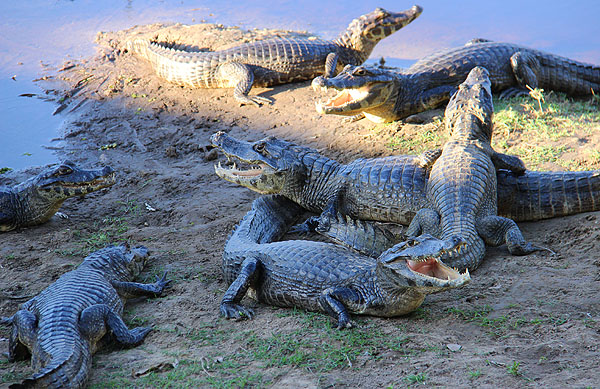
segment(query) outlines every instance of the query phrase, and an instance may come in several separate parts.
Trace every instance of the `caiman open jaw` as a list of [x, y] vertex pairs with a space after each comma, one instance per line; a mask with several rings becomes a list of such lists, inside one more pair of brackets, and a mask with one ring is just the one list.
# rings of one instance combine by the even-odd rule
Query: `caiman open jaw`
[[382, 255], [387, 257], [384, 261], [388, 266], [398, 264], [403, 267], [405, 267], [417, 278], [413, 279], [420, 286], [426, 286], [449, 287], [460, 286], [470, 281], [470, 276], [467, 270], [462, 274], [446, 265], [441, 261], [441, 257], [445, 255], [452, 255], [461, 252], [466, 246], [466, 241], [458, 237], [454, 237], [446, 241], [435, 238], [427, 233], [416, 238], [411, 238], [395, 246]]
[[[282, 179], [278, 181], [279, 176], [277, 170], [261, 162], [241, 161], [252, 165], [249, 169], [240, 170], [234, 161], [231, 168], [221, 166], [220, 161], [215, 167], [215, 173], [220, 177], [228, 181], [248, 188], [262, 194], [275, 194], [280, 192], [283, 185]], [[228, 158], [233, 157], [226, 154]], [[281, 180], [281, 185], [277, 184]]]
[[388, 73], [384, 73], [377, 69], [373, 69], [361, 66], [355, 66], [347, 65], [342, 72], [333, 78], [329, 78], [321, 76], [314, 79], [311, 84], [314, 91], [327, 91], [331, 89], [337, 90], [338, 94], [325, 102], [320, 101], [316, 103], [316, 111], [322, 114], [333, 114], [349, 116], [363, 113], [367, 113], [371, 110], [376, 109], [390, 100], [394, 88], [393, 79]]

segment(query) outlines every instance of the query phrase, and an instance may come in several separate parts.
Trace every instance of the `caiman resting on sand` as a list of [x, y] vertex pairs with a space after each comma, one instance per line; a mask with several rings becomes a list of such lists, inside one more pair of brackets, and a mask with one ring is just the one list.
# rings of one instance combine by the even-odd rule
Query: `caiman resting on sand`
[[1, 324], [13, 326], [9, 341], [9, 361], [24, 359], [31, 355], [33, 368], [37, 372], [19, 384], [13, 384], [9, 388], [80, 388], [85, 386], [92, 363], [92, 354], [110, 340], [115, 340], [126, 347], [140, 344], [152, 329], [148, 327], [139, 327], [129, 330], [121, 318], [123, 303], [121, 299], [145, 296], [159, 296], [168, 283], [164, 277], [152, 284], [143, 284], [130, 281], [141, 272], [149, 254], [145, 247], [129, 248], [122, 245], [108, 247], [90, 254], [78, 268], [63, 275], [34, 298], [22, 304], [15, 316], [0, 319]]
[[[285, 307], [296, 307], [328, 313], [336, 319], [338, 329], [351, 327], [349, 313], [389, 317], [402, 315], [414, 311], [422, 302], [426, 295], [461, 286], [469, 282], [470, 278], [468, 272], [461, 274], [439, 261], [439, 256], [459, 250], [465, 245], [461, 240], [443, 242], [427, 235], [401, 243], [387, 250], [376, 259], [331, 243], [297, 240], [277, 241], [305, 210], [284, 196], [263, 196], [254, 201], [252, 208], [235, 229], [225, 246], [223, 258], [223, 269], [226, 281], [230, 285], [222, 300], [220, 310], [225, 317], [235, 319], [253, 318], [253, 311], [239, 303], [248, 291], [260, 302]], [[355, 231], [359, 235], [366, 233], [359, 228]]]
[[571, 96], [589, 96], [600, 91], [600, 66], [582, 63], [570, 59], [509, 43], [501, 43], [482, 40], [474, 40], [465, 46], [441, 51], [420, 60], [405, 71], [395, 72], [353, 65], [347, 66], [335, 78], [318, 77], [312, 81], [313, 90], [334, 89], [340, 92], [328, 101], [317, 103], [316, 110], [323, 114], [333, 114], [351, 116], [354, 121], [365, 117], [374, 122], [380, 123], [403, 119], [411, 115], [441, 106], [447, 102], [456, 89], [466, 78], [470, 70], [476, 66], [483, 66], [489, 71], [492, 91], [502, 97], [510, 97], [529, 93], [529, 88], [539, 88], [563, 92]]
[[444, 262], [457, 268], [475, 270], [483, 259], [485, 254], [485, 244], [496, 246], [506, 243], [510, 253], [517, 255], [525, 255], [541, 249], [525, 241], [520, 230], [513, 220], [497, 216], [497, 183], [496, 168], [492, 159], [497, 153], [491, 148], [493, 107], [491, 88], [488, 71], [481, 67], [475, 67], [470, 72], [465, 82], [460, 85], [457, 92], [453, 95], [445, 111], [445, 124], [450, 136], [440, 153], [429, 153], [424, 156], [430, 168], [429, 179], [426, 186], [426, 195], [432, 207], [420, 209], [412, 220], [406, 232], [407, 236], [416, 236], [424, 233], [430, 234], [443, 240], [459, 238], [467, 242], [467, 249], [458, 256], [445, 257]]
[[75, 196], [81, 196], [94, 191], [111, 186], [115, 183], [115, 174], [112, 168], [106, 167], [99, 169], [86, 170], [77, 167], [73, 162], [66, 161], [56, 166], [50, 167], [38, 175], [26, 181], [11, 188], [7, 187], [0, 187], [0, 232], [13, 230], [22, 227], [40, 224], [49, 220], [59, 209], [67, 198]]
[[271, 102], [269, 98], [258, 96], [247, 96], [253, 85], [264, 87], [292, 82], [309, 80], [323, 74], [332, 77], [346, 65], [360, 65], [367, 59], [378, 42], [411, 22], [421, 14], [422, 8], [417, 5], [406, 11], [395, 14], [379, 8], [352, 21], [346, 31], [333, 41], [325, 41], [318, 39], [288, 38], [279, 38], [249, 43], [225, 50], [213, 52], [194, 52], [182, 50], [169, 45], [144, 39], [135, 39], [127, 43], [127, 49], [148, 60], [159, 76], [178, 85], [200, 88], [234, 88], [234, 97], [242, 104], [259, 104]]

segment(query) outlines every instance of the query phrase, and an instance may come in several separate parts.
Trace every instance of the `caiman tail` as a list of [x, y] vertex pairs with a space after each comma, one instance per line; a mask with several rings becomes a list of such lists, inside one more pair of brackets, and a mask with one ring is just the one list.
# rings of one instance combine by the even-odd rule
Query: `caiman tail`
[[278, 195], [272, 196], [264, 196], [257, 199], [253, 204], [252, 210], [248, 212], [236, 228], [229, 239], [225, 249], [225, 253], [230, 249], [229, 242], [243, 242], [243, 244], [261, 244], [268, 243], [279, 240], [294, 223], [304, 211], [301, 207], [282, 196]]
[[20, 383], [10, 385], [9, 388], [13, 389], [18, 388], [80, 388], [86, 380], [89, 372], [89, 364], [92, 362], [90, 356], [85, 356], [80, 345], [74, 345], [67, 356], [62, 353], [51, 360], [47, 366], [30, 377], [25, 379]]
[[565, 216], [583, 212], [600, 211], [600, 169], [592, 171], [568, 172], [542, 172], [528, 171], [523, 175], [519, 176], [507, 171], [498, 171], [498, 208], [500, 213], [508, 215], [515, 221], [533, 221], [555, 217]]
[[169, 47], [146, 39], [139, 38], [127, 42], [127, 50], [136, 54], [148, 60], [158, 76], [174, 84], [197, 88], [204, 88], [217, 87], [220, 86], [209, 82], [212, 78], [206, 78], [202, 72], [197, 71], [203, 69], [197, 64], [200, 62], [206, 62], [210, 63], [211, 59], [212, 53], [193, 52], [184, 50], [180, 50], [178, 46]]

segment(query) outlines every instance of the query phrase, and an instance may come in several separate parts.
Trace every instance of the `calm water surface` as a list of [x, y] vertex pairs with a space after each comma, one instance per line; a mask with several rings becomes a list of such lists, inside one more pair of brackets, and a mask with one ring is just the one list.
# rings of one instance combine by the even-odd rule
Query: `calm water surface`
[[572, 1], [495, 1], [467, 0], [461, 1], [425, 0], [412, 2], [384, 1], [282, 1], [181, 1], [174, 2], [151, 0], [127, 1], [105, 0], [26, 0], [22, 1], [0, 1], [0, 129], [0, 167], [20, 168], [56, 162], [57, 158], [50, 148], [58, 146], [50, 140], [60, 135], [60, 128], [65, 116], [52, 115], [55, 105], [36, 98], [20, 97], [24, 93], [40, 93], [40, 89], [31, 81], [43, 73], [40, 64], [59, 65], [65, 60], [86, 57], [95, 54], [94, 36], [100, 31], [124, 29], [133, 25], [157, 22], [197, 23], [203, 21], [235, 25], [245, 28], [273, 28], [306, 30], [326, 38], [335, 38], [348, 24], [350, 20], [379, 6], [396, 12], [419, 3], [424, 9], [423, 14], [409, 26], [379, 43], [372, 56], [373, 60], [384, 56], [388, 62], [397, 66], [408, 66], [417, 59], [438, 49], [461, 45], [475, 37], [518, 43], [582, 61], [600, 64], [600, 3], [596, 0]]

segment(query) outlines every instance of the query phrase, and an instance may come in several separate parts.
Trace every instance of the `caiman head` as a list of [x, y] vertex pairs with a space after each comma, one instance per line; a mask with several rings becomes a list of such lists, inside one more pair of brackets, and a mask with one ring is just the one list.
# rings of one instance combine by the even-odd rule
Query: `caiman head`
[[384, 38], [403, 28], [414, 20], [422, 13], [423, 9], [416, 5], [405, 11], [398, 13], [389, 12], [382, 8], [377, 8], [372, 12], [361, 16], [353, 20], [345, 31], [334, 41], [341, 46], [347, 47], [355, 51], [358, 62], [355, 64], [361, 64], [369, 57], [373, 49], [378, 42]]
[[441, 260], [442, 256], [455, 254], [461, 251], [466, 245], [466, 241], [456, 236], [446, 240], [440, 240], [428, 234], [425, 234], [415, 238], [411, 238], [392, 247], [382, 254], [378, 259], [378, 278], [385, 279], [389, 289], [397, 289], [410, 288], [419, 293], [425, 295], [464, 285], [470, 281], [468, 270], [461, 274], [456, 270], [445, 265]]
[[395, 75], [389, 71], [361, 66], [347, 65], [336, 77], [330, 78], [319, 76], [312, 81], [312, 88], [316, 91], [326, 91], [330, 89], [338, 90], [338, 94], [325, 102], [320, 101], [316, 103], [316, 111], [322, 114], [334, 114], [346, 116], [354, 116], [362, 113], [370, 120], [377, 123], [387, 122], [396, 120], [394, 109], [398, 88]]
[[466, 79], [458, 88], [451, 98], [445, 110], [445, 121], [446, 127], [450, 132], [452, 138], [458, 137], [483, 141], [488, 144], [491, 142], [493, 126], [492, 121], [494, 110], [491, 89], [491, 83], [489, 77], [489, 72], [484, 67], [476, 67], [471, 70]]
[[38, 175], [18, 185], [15, 189], [26, 189], [34, 190], [40, 196], [50, 202], [61, 202], [70, 197], [77, 196], [81, 196], [97, 190], [111, 186], [115, 183], [115, 173], [113, 169], [107, 166], [99, 169], [82, 169], [78, 167], [71, 161], [66, 161], [56, 166], [54, 166], [44, 171]]
[[111, 275], [110, 279], [119, 280], [132, 280], [141, 273], [149, 257], [149, 253], [146, 247], [140, 246], [131, 248], [126, 244], [122, 244], [117, 246], [111, 245], [92, 253], [85, 258], [83, 263], [95, 268], [100, 269], [105, 273]]
[[307, 169], [302, 160], [303, 156], [315, 152], [314, 150], [296, 145], [273, 137], [268, 137], [255, 142], [247, 142], [236, 139], [221, 131], [212, 135], [211, 140], [212, 144], [223, 152], [229, 159], [233, 159], [243, 164], [249, 164], [250, 168], [244, 169], [235, 163], [231, 168], [222, 167], [220, 163], [215, 167], [215, 171], [218, 176], [226, 180], [248, 188], [262, 194], [281, 194], [291, 199], [295, 199], [298, 192], [302, 190], [307, 176]]

